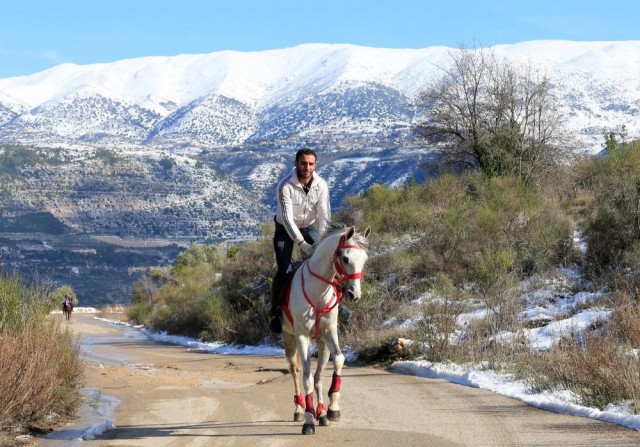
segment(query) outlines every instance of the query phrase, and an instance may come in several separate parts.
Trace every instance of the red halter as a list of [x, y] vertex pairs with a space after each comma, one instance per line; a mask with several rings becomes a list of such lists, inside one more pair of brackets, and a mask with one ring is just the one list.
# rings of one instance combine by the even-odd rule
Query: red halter
[[[363, 270], [359, 272], [351, 274], [345, 274], [342, 261], [339, 257], [339, 252], [346, 248], [357, 249], [364, 250], [360, 245], [345, 244], [346, 237], [346, 233], [341, 236], [337, 247], [333, 255], [333, 266], [336, 272], [330, 281], [312, 271], [309, 265], [308, 259], [301, 268], [301, 283], [304, 297], [308, 303], [315, 312], [316, 316], [314, 335], [311, 339], [317, 339], [320, 329], [320, 320], [323, 315], [332, 311], [339, 303], [342, 299], [342, 293], [340, 285], [348, 280], [355, 279], [363, 279], [364, 275]], [[305, 281], [304, 270], [305, 266], [311, 275], [315, 278], [327, 284], [333, 288], [333, 296], [324, 308], [316, 308], [307, 293], [305, 287]], [[285, 310], [290, 321], [293, 322], [287, 307]]]
[[333, 257], [333, 264], [338, 276], [339, 283], [343, 283], [347, 280], [354, 279], [364, 279], [364, 270], [357, 273], [349, 274], [345, 274], [341, 258], [338, 264], [339, 256], [339, 252], [343, 249], [348, 248], [364, 250], [360, 245], [347, 244], [349, 245], [344, 244], [346, 237], [346, 233], [341, 236], [338, 246], [334, 252]]

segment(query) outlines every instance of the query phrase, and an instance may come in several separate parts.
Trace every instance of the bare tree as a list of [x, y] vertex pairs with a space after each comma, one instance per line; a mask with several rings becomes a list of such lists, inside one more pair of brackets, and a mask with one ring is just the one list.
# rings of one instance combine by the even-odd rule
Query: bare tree
[[493, 52], [484, 49], [472, 50], [463, 48], [452, 54], [452, 64], [443, 70], [442, 76], [420, 94], [418, 105], [423, 111], [424, 120], [417, 125], [418, 134], [427, 144], [431, 144], [440, 149], [446, 161], [469, 168], [479, 168], [489, 176], [513, 174], [527, 181], [537, 174], [562, 166], [568, 159], [568, 151], [562, 129], [562, 118], [556, 108], [551, 91], [549, 79], [535, 71], [531, 66], [517, 67], [505, 60], [499, 60]]

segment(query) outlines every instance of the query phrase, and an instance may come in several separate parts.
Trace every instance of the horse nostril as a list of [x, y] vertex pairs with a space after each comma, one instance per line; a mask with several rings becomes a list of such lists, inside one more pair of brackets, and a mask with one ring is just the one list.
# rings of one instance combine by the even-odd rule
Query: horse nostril
[[347, 291], [347, 292], [349, 299], [353, 300], [355, 297], [355, 296], [354, 292], [350, 289], [348, 290]]

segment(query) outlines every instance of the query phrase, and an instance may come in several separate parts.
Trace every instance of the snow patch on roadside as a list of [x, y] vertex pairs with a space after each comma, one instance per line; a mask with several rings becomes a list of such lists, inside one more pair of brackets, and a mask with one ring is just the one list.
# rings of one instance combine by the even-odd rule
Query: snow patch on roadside
[[483, 369], [481, 365], [469, 368], [453, 363], [434, 363], [427, 361], [400, 361], [395, 363], [389, 368], [392, 372], [433, 379], [441, 379], [456, 384], [488, 390], [516, 399], [537, 408], [553, 412], [586, 417], [616, 424], [640, 431], [640, 415], [633, 415], [625, 405], [611, 405], [603, 410], [584, 406], [576, 403], [577, 399], [568, 391], [534, 393], [523, 381], [517, 380], [510, 374], [502, 374]]
[[183, 336], [174, 335], [170, 335], [165, 332], [158, 332], [147, 329], [142, 325], [133, 325], [127, 322], [116, 320], [111, 320], [99, 317], [94, 317], [94, 319], [110, 323], [138, 329], [146, 336], [150, 339], [159, 342], [183, 346], [189, 349], [215, 354], [228, 355], [255, 355], [282, 356], [284, 352], [282, 348], [271, 345], [261, 345], [257, 346], [225, 344], [218, 342], [207, 342]]

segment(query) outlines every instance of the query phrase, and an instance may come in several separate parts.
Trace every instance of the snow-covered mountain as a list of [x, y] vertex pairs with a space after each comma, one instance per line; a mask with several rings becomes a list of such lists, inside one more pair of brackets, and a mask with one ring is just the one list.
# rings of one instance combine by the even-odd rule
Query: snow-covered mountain
[[[286, 49], [257, 52], [226, 51], [206, 54], [140, 58], [85, 66], [66, 64], [28, 76], [0, 79], [0, 142], [97, 142], [101, 144], [167, 145], [182, 144], [210, 147], [278, 140], [342, 129], [346, 132], [386, 132], [399, 126], [409, 126], [415, 114], [411, 105], [417, 93], [440, 74], [455, 49], [440, 47], [420, 49], [387, 49], [331, 44], [309, 44]], [[550, 77], [568, 121], [566, 126], [590, 148], [596, 148], [602, 139], [603, 129], [625, 124], [633, 137], [640, 132], [640, 41], [602, 42], [532, 41], [493, 47], [498, 56], [539, 68]]]
[[[292, 154], [303, 144], [318, 150], [318, 171], [329, 184], [333, 209], [339, 208], [344, 197], [365, 190], [373, 184], [400, 185], [412, 179], [421, 182], [427, 178], [436, 153], [412, 140], [416, 95], [443, 72], [456, 49], [437, 47], [421, 49], [386, 49], [341, 45], [309, 44], [287, 49], [248, 53], [227, 51], [208, 54], [142, 58], [83, 66], [66, 64], [28, 76], [0, 79], [0, 170], [0, 212], [5, 229], [0, 228], [3, 264], [28, 276], [37, 265], [59, 282], [85, 288], [96, 304], [129, 296], [131, 266], [155, 265], [170, 254], [158, 252], [152, 260], [142, 261], [135, 245], [125, 248], [104, 247], [101, 241], [116, 238], [135, 239], [126, 243], [224, 241], [252, 238], [259, 234], [261, 223], [270, 220], [274, 209], [274, 187], [279, 177], [293, 165]], [[568, 127], [587, 150], [599, 151], [604, 130], [626, 125], [631, 137], [640, 137], [640, 41], [616, 42], [535, 41], [494, 47], [496, 55], [538, 68], [551, 79]]]

